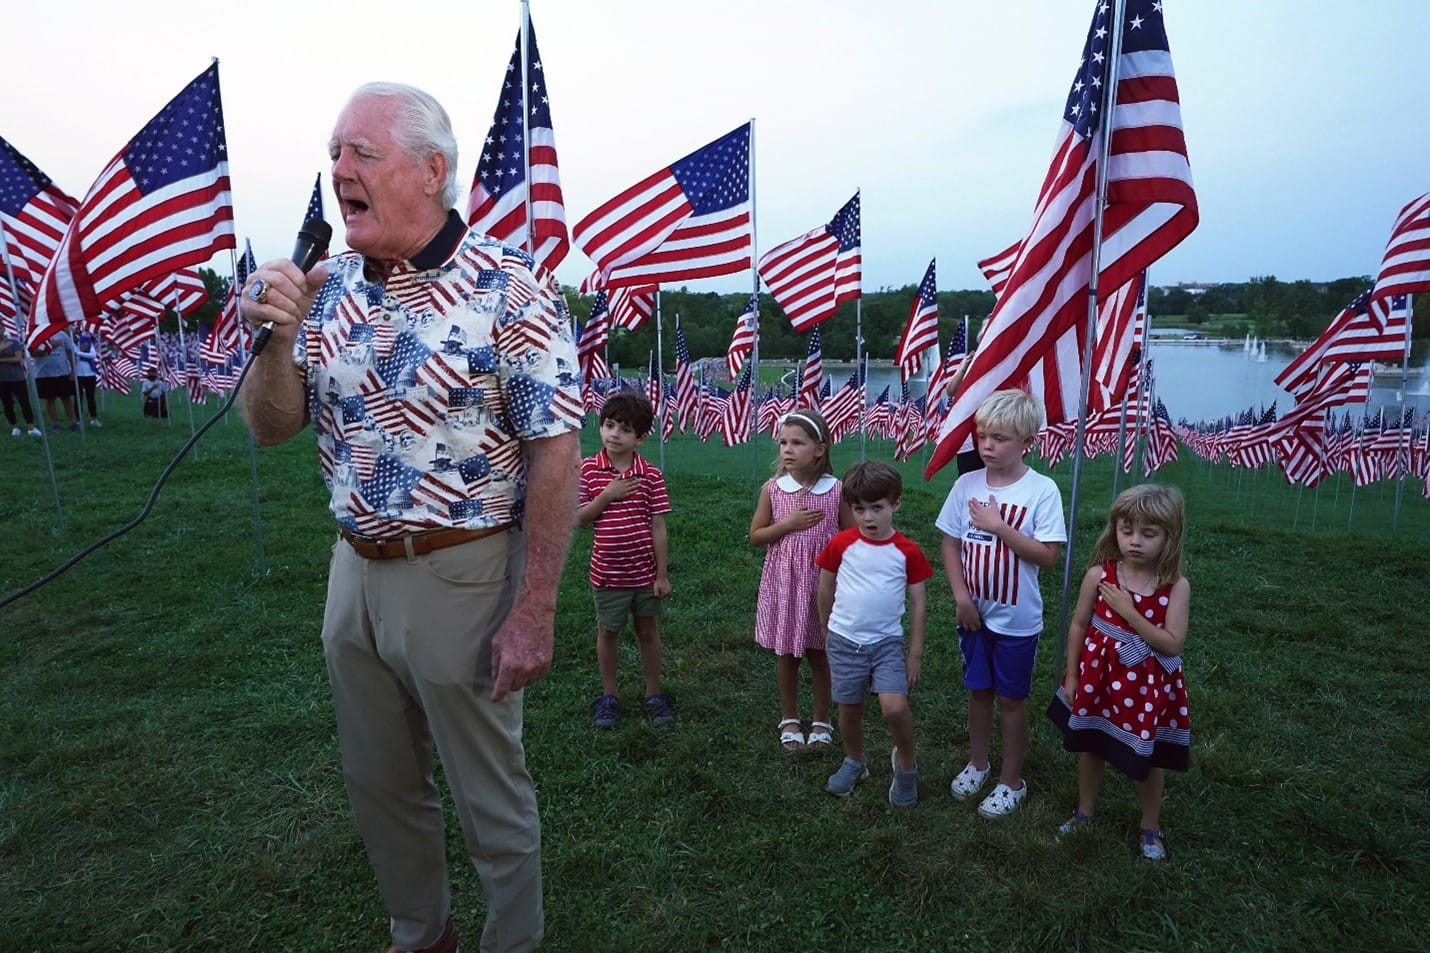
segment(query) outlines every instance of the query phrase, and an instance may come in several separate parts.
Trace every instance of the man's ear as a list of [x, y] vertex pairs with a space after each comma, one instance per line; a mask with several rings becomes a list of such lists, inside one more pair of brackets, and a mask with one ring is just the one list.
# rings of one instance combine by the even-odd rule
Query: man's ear
[[448, 165], [446, 156], [439, 152], [434, 152], [427, 156], [422, 166], [424, 174], [423, 188], [426, 195], [437, 195], [441, 192], [447, 178]]

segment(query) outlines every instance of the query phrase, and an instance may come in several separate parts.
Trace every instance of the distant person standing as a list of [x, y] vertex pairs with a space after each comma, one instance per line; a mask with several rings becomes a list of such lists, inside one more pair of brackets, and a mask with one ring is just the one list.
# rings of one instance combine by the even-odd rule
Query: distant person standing
[[75, 402], [75, 345], [67, 333], [59, 330], [31, 352], [33, 359], [33, 371], [38, 397], [44, 402], [51, 432], [58, 432], [61, 428], [56, 407], [56, 400], [62, 405], [71, 430], [80, 431]]
[[99, 356], [97, 339], [88, 330], [79, 334], [76, 344], [75, 356], [76, 364], [76, 381], [79, 399], [85, 401], [89, 417], [89, 425], [96, 428], [102, 426], [98, 416], [96, 401]]
[[141, 393], [144, 399], [143, 410], [143, 415], [147, 417], [167, 419], [169, 415], [167, 407], [167, 385], [159, 376], [157, 369], [150, 367], [146, 373], [146, 378], [141, 384]]
[[4, 414], [12, 429], [12, 436], [19, 437], [22, 433], [15, 410], [17, 403], [31, 436], [41, 436], [42, 432], [37, 426], [26, 386], [27, 378], [23, 342], [0, 331], [0, 401], [3, 401]]

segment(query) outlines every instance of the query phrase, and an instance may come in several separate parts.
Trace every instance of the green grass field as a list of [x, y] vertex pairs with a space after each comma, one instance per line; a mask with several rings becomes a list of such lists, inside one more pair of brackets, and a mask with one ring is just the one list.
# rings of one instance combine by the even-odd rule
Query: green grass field
[[[914, 695], [923, 800], [908, 813], [887, 805], [888, 769], [872, 756], [873, 777], [844, 802], [823, 793], [838, 752], [785, 753], [776, 744], [774, 662], [751, 637], [760, 554], [744, 542], [757, 480], [768, 474], [769, 447], [728, 449], [681, 440], [668, 448], [673, 596], [663, 617], [668, 688], [678, 701], [679, 723], [661, 731], [632, 716], [610, 733], [592, 729], [586, 705], [598, 690], [585, 566], [591, 532], [578, 533], [559, 602], [557, 658], [551, 676], [527, 692], [527, 748], [543, 815], [549, 950], [1416, 949], [1430, 917], [1430, 727], [1422, 698], [1430, 667], [1424, 624], [1430, 507], [1412, 484], [1393, 534], [1394, 485], [1288, 489], [1277, 472], [1239, 472], [1186, 458], [1161, 474], [1188, 496], [1192, 625], [1185, 654], [1193, 709], [1192, 771], [1170, 777], [1163, 816], [1171, 862], [1157, 867], [1137, 858], [1135, 787], [1111, 775], [1091, 831], [1063, 844], [1052, 833], [1073, 805], [1077, 769], [1041, 713], [1054, 687], [1061, 570], [1042, 574], [1049, 621], [1036, 672], [1029, 802], [1014, 816], [992, 823], [946, 793], [967, 754], [966, 718], [948, 588], [933, 584], [924, 682]], [[332, 531], [309, 438], [257, 453], [267, 573], [259, 571], [247, 442], [238, 420], [222, 421], [177, 470], [149, 522], [0, 614], [0, 951], [381, 950], [386, 920], [342, 790], [330, 699], [317, 636]], [[36, 439], [0, 442], [0, 519], [10, 540], [0, 567], [0, 593], [16, 590], [137, 513], [160, 470], [189, 433], [181, 405], [170, 423], [141, 420], [134, 404], [111, 402], [102, 431], [53, 439], [63, 530]], [[911, 463], [899, 526], [936, 555], [935, 515], [953, 475], [924, 484]], [[471, 945], [483, 920], [479, 889], [452, 819], [448, 835], [457, 921]], [[1106, 461], [1091, 461], [1083, 483], [1075, 561], [1081, 568], [1111, 494]], [[622, 654], [623, 709], [636, 711], [640, 686], [633, 638]], [[888, 736], [871, 720], [868, 748], [877, 755]], [[858, 456], [847, 442], [834, 455], [841, 468]]]

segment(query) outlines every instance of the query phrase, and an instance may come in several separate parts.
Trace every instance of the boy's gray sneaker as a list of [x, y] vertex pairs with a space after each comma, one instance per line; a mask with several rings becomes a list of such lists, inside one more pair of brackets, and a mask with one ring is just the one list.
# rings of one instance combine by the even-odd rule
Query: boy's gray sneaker
[[596, 727], [610, 729], [615, 728], [619, 721], [619, 709], [617, 696], [612, 694], [603, 694], [591, 703], [591, 707], [594, 715], [593, 720]]
[[675, 717], [673, 700], [663, 692], [648, 696], [644, 699], [644, 706], [652, 724], [658, 726], [667, 725], [675, 722]]
[[909, 808], [915, 806], [918, 799], [917, 778], [918, 772], [916, 767], [910, 771], [905, 771], [898, 766], [897, 759], [897, 748], [891, 751], [891, 765], [893, 777], [888, 796], [891, 805], [900, 808]]
[[829, 792], [841, 798], [849, 795], [858, 781], [867, 778], [869, 774], [866, 763], [857, 761], [845, 756], [839, 769], [829, 777], [826, 787]]

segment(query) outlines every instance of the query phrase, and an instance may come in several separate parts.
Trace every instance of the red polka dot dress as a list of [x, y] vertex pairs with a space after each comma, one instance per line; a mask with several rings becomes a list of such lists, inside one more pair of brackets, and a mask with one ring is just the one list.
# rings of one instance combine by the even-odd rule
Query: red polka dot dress
[[[1075, 697], [1069, 701], [1061, 684], [1048, 710], [1049, 717], [1063, 732], [1065, 750], [1098, 754], [1134, 780], [1145, 780], [1153, 767], [1185, 771], [1188, 765], [1190, 721], [1181, 657], [1157, 654], [1098, 594], [1078, 664], [1078, 680]], [[1146, 596], [1130, 592], [1135, 606], [1153, 625], [1164, 626], [1171, 588], [1170, 584]], [[1117, 586], [1116, 561], [1107, 561], [1102, 568], [1102, 580]]]

